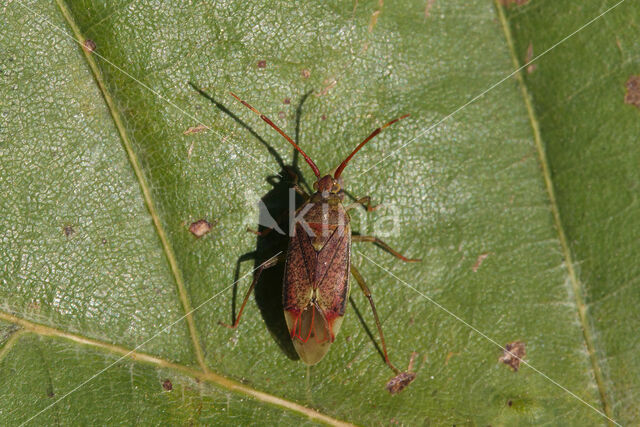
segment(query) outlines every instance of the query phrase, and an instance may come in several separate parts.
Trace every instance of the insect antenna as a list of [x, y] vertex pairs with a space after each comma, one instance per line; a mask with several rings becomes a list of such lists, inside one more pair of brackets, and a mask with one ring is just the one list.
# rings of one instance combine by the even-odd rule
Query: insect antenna
[[351, 159], [363, 146], [377, 135], [384, 129], [390, 126], [398, 121], [403, 119], [409, 116], [409, 114], [406, 114], [389, 122], [382, 126], [376, 129], [355, 148], [352, 152], [340, 165], [336, 170], [334, 174], [334, 178], [338, 179], [347, 164]]
[[266, 116], [261, 113], [256, 109], [233, 93], [234, 92], [229, 93], [237, 100], [252, 111], [260, 116], [260, 118], [268, 124], [284, 137], [287, 141], [291, 143], [294, 147], [305, 159], [313, 171], [317, 178], [320, 178], [320, 172], [318, 168], [311, 158], [295, 143], [291, 137], [290, 137], [276, 125]]

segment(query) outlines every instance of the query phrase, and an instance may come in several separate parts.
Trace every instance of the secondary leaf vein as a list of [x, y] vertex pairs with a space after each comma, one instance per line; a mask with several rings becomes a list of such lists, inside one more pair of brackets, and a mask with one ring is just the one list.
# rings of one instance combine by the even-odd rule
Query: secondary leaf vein
[[[23, 332], [17, 332], [11, 339], [17, 340], [16, 335], [25, 335], [27, 331], [42, 336], [66, 339], [75, 343], [92, 347], [111, 353], [126, 357], [137, 362], [144, 362], [162, 368], [171, 369], [196, 379], [203, 380], [227, 390], [250, 397], [258, 401], [274, 405], [280, 408], [301, 414], [315, 420], [337, 426], [351, 426], [352, 424], [328, 416], [324, 414], [296, 403], [247, 386], [210, 371], [199, 370], [191, 367], [179, 364], [151, 355], [133, 350], [120, 346], [74, 334], [29, 321], [8, 313], [0, 311], [0, 319], [21, 327]], [[8, 341], [1, 351], [5, 352]]]
[[509, 25], [503, 6], [496, 0], [495, 5], [498, 12], [512, 60], [518, 71], [515, 75], [519, 85], [531, 124], [535, 144], [538, 154], [546, 190], [548, 195], [554, 223], [557, 231], [569, 278], [572, 288], [585, 343], [594, 375], [604, 412], [610, 420], [613, 417], [600, 365], [597, 359], [593, 339], [593, 333], [588, 319], [584, 296], [585, 291], [584, 286], [580, 281], [574, 268], [574, 261], [564, 229], [555, 194], [550, 168], [541, 134], [538, 120], [532, 104], [531, 98], [522, 74], [521, 65], [518, 60]]

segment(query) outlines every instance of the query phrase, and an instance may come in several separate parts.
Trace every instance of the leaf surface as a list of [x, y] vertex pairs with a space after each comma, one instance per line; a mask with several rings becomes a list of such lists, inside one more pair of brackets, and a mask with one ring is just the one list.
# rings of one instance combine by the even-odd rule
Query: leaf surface
[[[2, 3], [0, 46], [0, 264], [0, 413], [13, 425], [31, 419], [34, 424], [135, 423], [296, 424], [310, 422], [373, 424], [599, 424], [607, 421], [597, 411], [625, 424], [637, 421], [638, 369], [634, 357], [637, 348], [638, 254], [638, 109], [624, 102], [626, 80], [638, 70], [637, 7], [628, 0], [520, 72], [497, 84], [534, 55], [549, 48], [614, 4], [536, 1], [521, 5], [473, 1], [342, 2], [290, 4], [286, 2], [60, 2], [20, 1]], [[281, 269], [269, 272], [259, 284], [237, 331], [222, 327], [238, 309], [257, 263], [249, 254], [258, 251], [258, 262], [286, 247], [282, 238], [257, 239], [245, 230], [259, 222], [257, 201], [262, 198], [275, 218], [287, 205], [286, 165], [292, 166], [308, 184], [314, 174], [275, 131], [227, 94], [237, 93], [294, 137], [324, 173], [333, 168], [373, 129], [405, 113], [411, 116], [389, 128], [358, 153], [343, 175], [347, 191], [356, 197], [369, 195], [384, 206], [375, 212], [353, 211], [353, 228], [363, 234], [376, 234], [407, 256], [424, 258], [420, 264], [404, 264], [370, 243], [354, 244], [353, 259], [373, 292], [393, 362], [404, 369], [414, 351], [417, 380], [394, 397], [383, 389], [392, 374], [381, 359], [373, 316], [363, 295], [355, 287], [340, 334], [326, 358], [311, 369], [295, 359], [281, 313]], [[515, 373], [499, 361], [504, 344], [524, 341], [527, 361]], [[205, 219], [212, 228], [198, 239], [189, 230], [190, 224]], [[95, 52], [84, 50], [75, 40], [95, 42]]]

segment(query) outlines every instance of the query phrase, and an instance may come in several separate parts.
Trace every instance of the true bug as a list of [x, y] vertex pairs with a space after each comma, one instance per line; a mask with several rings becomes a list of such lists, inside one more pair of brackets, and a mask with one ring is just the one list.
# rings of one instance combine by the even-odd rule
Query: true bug
[[[232, 92], [233, 97], [256, 114], [286, 139], [303, 157], [313, 171], [317, 179], [313, 186], [315, 193], [310, 195], [294, 183], [294, 189], [307, 200], [295, 212], [294, 221], [290, 221], [289, 246], [287, 251], [282, 295], [285, 320], [295, 349], [304, 363], [314, 365], [323, 358], [334, 341], [342, 322], [350, 289], [349, 274], [353, 275], [370, 303], [380, 337], [385, 362], [397, 375], [387, 383], [387, 389], [393, 393], [400, 391], [415, 378], [415, 374], [401, 371], [392, 364], [389, 358], [380, 321], [371, 294], [360, 273], [351, 263], [350, 257], [351, 241], [373, 242], [404, 262], [417, 262], [421, 260], [406, 258], [375, 236], [351, 235], [349, 210], [362, 205], [369, 211], [375, 210], [370, 203], [370, 197], [364, 197], [347, 206], [343, 206], [344, 196], [341, 174], [352, 157], [367, 143], [387, 127], [408, 116], [399, 117], [376, 129], [356, 147], [333, 172], [322, 176], [314, 161], [283, 131], [268, 118]], [[263, 270], [277, 264], [283, 257], [278, 257], [265, 262], [256, 269], [252, 283], [246, 294], [233, 325], [224, 325], [235, 329], [238, 325], [246, 304]], [[261, 233], [266, 234], [273, 229], [269, 228]]]

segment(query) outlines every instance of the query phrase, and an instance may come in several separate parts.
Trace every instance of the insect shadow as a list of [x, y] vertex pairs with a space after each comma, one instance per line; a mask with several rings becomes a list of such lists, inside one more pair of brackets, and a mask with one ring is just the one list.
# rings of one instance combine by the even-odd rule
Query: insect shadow
[[[280, 218], [281, 214], [288, 212], [289, 197], [294, 194], [296, 198], [295, 203], [297, 209], [305, 200], [291, 188], [295, 182], [294, 178], [299, 178], [297, 184], [303, 186], [309, 194], [313, 193], [298, 166], [299, 152], [294, 149], [291, 164], [286, 164], [278, 152], [250, 126], [212, 96], [191, 82], [189, 82], [192, 88], [244, 128], [264, 146], [277, 163], [281, 171], [280, 174], [267, 176], [266, 180], [273, 187], [261, 197], [262, 208], [266, 208], [270, 217], [277, 220], [281, 230], [288, 231], [288, 217]], [[285, 264], [281, 262], [272, 267], [263, 270], [254, 289], [255, 300], [270, 333], [285, 355], [293, 360], [299, 360], [299, 356], [294, 348], [284, 316], [282, 295]], [[270, 228], [262, 224], [269, 222], [260, 219], [256, 242], [256, 249], [240, 256], [235, 265], [231, 317], [231, 323], [236, 319], [238, 302], [238, 287], [248, 286], [245, 280], [240, 280], [241, 267], [243, 263], [254, 260], [254, 270], [279, 253], [286, 254], [290, 236], [276, 232], [260, 234]], [[359, 321], [380, 355], [384, 359], [383, 353], [351, 295], [349, 300]], [[295, 142], [300, 140], [300, 124], [303, 106], [312, 91], [308, 91], [301, 98], [296, 109], [295, 122]], [[355, 196], [344, 190], [347, 197], [355, 201]], [[266, 212], [260, 209], [262, 215]]]
[[[266, 208], [285, 233], [288, 228], [287, 217], [280, 221], [280, 215], [287, 212], [291, 188], [294, 182], [294, 177], [299, 177], [298, 184], [311, 191], [298, 166], [298, 153], [294, 148], [291, 164], [287, 164], [276, 150], [250, 126], [232, 112], [222, 103], [193, 83], [189, 82], [192, 88], [244, 128], [264, 146], [277, 163], [281, 171], [279, 175], [270, 175], [265, 180], [273, 187], [261, 197], [262, 208]], [[256, 302], [267, 327], [272, 336], [286, 356], [297, 361], [299, 357], [293, 346], [283, 313], [282, 294], [285, 263], [279, 263], [273, 267], [264, 270], [256, 284], [254, 293]], [[256, 249], [240, 256], [235, 265], [231, 318], [231, 324], [236, 317], [238, 302], [238, 286], [244, 288], [249, 285], [245, 280], [239, 280], [242, 263], [254, 260], [254, 269], [279, 253], [286, 254], [289, 236], [274, 231], [265, 235], [257, 234]], [[295, 139], [299, 141], [302, 108], [311, 91], [302, 96], [296, 109], [295, 124]], [[294, 192], [296, 207], [300, 206], [304, 201], [301, 196]], [[266, 230], [265, 221], [259, 221], [258, 233]]]

